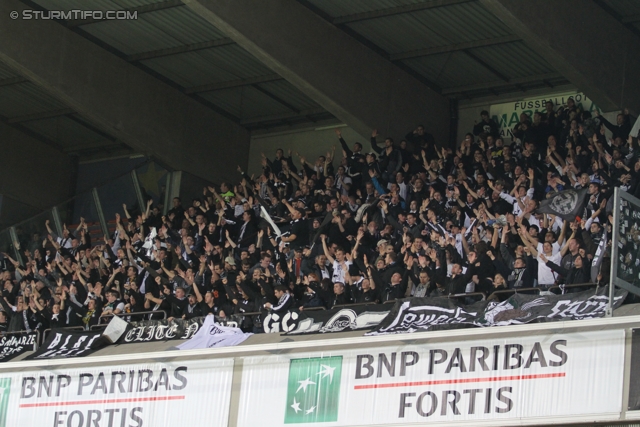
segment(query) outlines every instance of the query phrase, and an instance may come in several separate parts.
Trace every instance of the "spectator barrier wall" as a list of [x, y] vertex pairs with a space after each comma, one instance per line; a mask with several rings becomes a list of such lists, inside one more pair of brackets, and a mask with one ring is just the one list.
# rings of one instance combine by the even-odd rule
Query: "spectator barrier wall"
[[127, 354], [70, 359], [8, 362], [0, 366], [0, 426], [26, 425], [49, 426], [242, 426], [278, 426], [320, 423], [333, 426], [384, 425], [415, 425], [427, 422], [437, 425], [540, 425], [553, 423], [606, 422], [640, 419], [638, 388], [631, 374], [640, 370], [637, 338], [633, 328], [639, 324], [640, 316], [514, 326], [479, 330], [457, 330], [372, 337], [356, 336], [318, 336], [312, 340], [288, 340], [254, 345], [250, 339], [240, 346], [214, 349]]

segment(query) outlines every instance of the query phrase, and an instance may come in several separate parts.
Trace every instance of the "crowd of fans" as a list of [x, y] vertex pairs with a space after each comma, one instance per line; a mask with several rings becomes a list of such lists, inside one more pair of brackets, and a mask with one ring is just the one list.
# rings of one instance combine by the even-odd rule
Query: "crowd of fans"
[[[580, 110], [570, 98], [564, 107], [548, 103], [545, 112], [537, 112], [531, 117], [523, 114], [510, 139], [500, 138], [497, 124], [483, 111], [479, 122], [454, 150], [440, 145], [421, 125], [398, 141], [372, 131], [370, 143], [346, 142], [338, 129], [335, 148], [313, 160], [279, 149], [273, 158], [262, 155], [263, 172], [255, 181], [239, 168], [238, 183], [204, 188], [202, 197], [184, 204], [178, 197], [165, 217], [150, 200], [145, 209], [130, 212], [123, 206], [123, 217], [117, 216], [114, 234], [92, 243], [85, 221], [58, 236], [47, 222], [46, 239], [37, 237], [19, 247], [26, 261], [21, 264], [5, 253], [0, 261], [3, 290], [0, 330], [36, 330], [66, 326], [91, 326], [107, 320], [112, 314], [127, 313], [127, 319], [191, 318], [212, 313], [220, 317], [240, 314], [242, 330], [260, 332], [265, 314], [354, 303], [381, 303], [407, 297], [433, 297], [501, 290], [593, 282], [606, 283], [609, 276], [608, 250], [595, 279], [590, 267], [600, 241], [611, 231], [611, 197], [614, 186], [640, 196], [640, 151], [636, 137], [629, 135], [633, 120], [625, 110], [613, 125], [598, 114]], [[536, 210], [541, 200], [565, 189], [589, 187], [585, 211], [571, 222]]]

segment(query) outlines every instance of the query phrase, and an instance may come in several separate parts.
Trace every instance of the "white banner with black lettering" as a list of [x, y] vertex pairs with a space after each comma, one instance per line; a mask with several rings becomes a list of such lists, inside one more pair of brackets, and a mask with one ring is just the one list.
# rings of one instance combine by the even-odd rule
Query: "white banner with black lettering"
[[597, 107], [590, 98], [581, 92], [574, 91], [563, 93], [527, 98], [510, 102], [498, 104], [494, 104], [490, 106], [490, 117], [498, 124], [500, 136], [504, 139], [510, 140], [513, 135], [513, 129], [520, 121], [520, 114], [526, 114], [532, 122], [535, 111], [546, 114], [546, 102], [551, 101], [554, 105], [554, 111], [557, 111], [561, 106], [566, 105], [569, 98], [573, 98], [576, 106], [585, 111], [593, 112]]
[[427, 423], [513, 425], [525, 418], [529, 424], [547, 417], [565, 417], [577, 421], [592, 421], [594, 416], [608, 416], [613, 420], [618, 418], [621, 410], [624, 356], [624, 331], [620, 330], [426, 344], [353, 350], [327, 351], [290, 355], [276, 355], [244, 358], [238, 421], [239, 426], [258, 425], [268, 427], [322, 422], [332, 426], [423, 424]]
[[166, 363], [150, 363], [77, 368], [69, 369], [60, 368], [5, 374], [0, 374], [0, 427], [25, 426], [64, 426], [137, 427], [150, 426], [157, 427], [198, 426], [225, 427], [228, 420], [234, 359], [216, 359], [201, 361], [186, 360]]

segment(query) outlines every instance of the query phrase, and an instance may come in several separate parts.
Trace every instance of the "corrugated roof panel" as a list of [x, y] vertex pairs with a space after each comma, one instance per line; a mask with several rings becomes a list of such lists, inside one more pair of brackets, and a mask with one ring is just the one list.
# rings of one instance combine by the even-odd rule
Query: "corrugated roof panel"
[[142, 61], [142, 63], [184, 87], [198, 86], [200, 85], [261, 76], [274, 73], [238, 45], [228, 45], [224, 46]]
[[260, 87], [269, 92], [275, 95], [284, 101], [293, 106], [298, 110], [306, 110], [320, 108], [319, 104], [315, 102], [290, 83], [284, 79], [282, 80], [259, 84]]
[[633, 15], [640, 14], [640, 2], [636, 0], [605, 0], [605, 3], [623, 17], [627, 17]]
[[235, 80], [236, 76], [208, 60], [197, 52], [187, 53], [141, 61], [142, 64], [146, 66], [183, 87], [199, 86], [205, 84], [224, 81]]
[[486, 62], [498, 71], [509, 78], [516, 78], [553, 72], [554, 70], [544, 59], [532, 50], [523, 42], [515, 42], [490, 46], [473, 49], [472, 53]]
[[19, 74], [3, 63], [0, 62], [0, 80], [2, 79], [6, 79], [19, 76]]
[[62, 10], [67, 11], [76, 9], [77, 10], [99, 10], [103, 11], [112, 10], [122, 10], [123, 8], [114, 0], [93, 0], [89, 3], [85, 0], [33, 0], [33, 1], [47, 10]]
[[447, 88], [480, 83], [484, 81], [497, 81], [498, 77], [463, 52], [453, 52], [451, 53], [441, 54], [409, 59], [402, 61], [408, 66], [439, 86], [443, 88]]
[[153, 4], [160, 3], [161, 3], [167, 0], [111, 0], [113, 1], [121, 6], [125, 9], [129, 9], [135, 7]]
[[149, 13], [140, 14], [138, 20], [143, 20], [152, 24], [183, 44], [191, 44], [221, 39], [227, 36], [186, 6], [165, 9]]
[[131, 54], [152, 51], [225, 38], [226, 36], [212, 25], [186, 7], [181, 6], [140, 14], [137, 20], [118, 20], [104, 21], [82, 26], [84, 30], [125, 54]]
[[58, 143], [66, 149], [78, 146], [87, 145], [103, 144], [106, 145], [113, 144], [113, 142], [69, 118], [64, 116], [32, 121], [21, 123], [21, 125]]
[[509, 35], [510, 31], [493, 15], [478, 3], [464, 3], [445, 7], [434, 8], [421, 11], [355, 22], [347, 25], [352, 29], [389, 53], [397, 53], [442, 46]]
[[183, 43], [171, 36], [161, 29], [157, 28], [154, 24], [140, 17], [136, 20], [121, 20], [103, 21], [82, 27], [83, 30], [99, 39], [118, 50], [126, 54], [130, 54], [157, 50], [169, 47], [174, 47], [181, 46]]
[[29, 82], [0, 87], [0, 115], [9, 118], [13, 118], [22, 116], [67, 108], [66, 105], [49, 95], [33, 83]]
[[32, 0], [47, 10], [70, 10], [74, 9], [87, 10], [117, 10], [130, 9], [136, 7], [165, 2], [167, 0], [92, 0], [89, 2], [86, 0]]
[[375, 19], [359, 21], [348, 24], [350, 28], [388, 53], [396, 53], [403, 52], [425, 48], [450, 44], [449, 40], [442, 37], [410, 14], [401, 14]]
[[291, 110], [251, 86], [239, 87], [203, 93], [198, 95], [216, 105], [226, 111], [241, 119], [248, 119], [257, 117], [290, 112]]
[[351, 0], [347, 1], [343, 0], [309, 0], [309, 2], [329, 15], [335, 17], [380, 10], [412, 4], [424, 3], [424, 0]]

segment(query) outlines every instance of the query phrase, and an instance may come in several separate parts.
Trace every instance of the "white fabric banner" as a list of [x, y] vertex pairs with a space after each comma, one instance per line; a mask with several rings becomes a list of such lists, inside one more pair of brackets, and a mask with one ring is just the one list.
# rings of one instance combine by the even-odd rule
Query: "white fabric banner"
[[231, 346], [240, 344], [253, 334], [243, 332], [238, 328], [223, 326], [214, 322], [214, 316], [210, 313], [205, 319], [203, 324], [195, 335], [189, 340], [177, 346], [178, 349], [183, 350], [194, 349], [213, 348]]
[[26, 426], [81, 427], [136, 427], [151, 426], [155, 427], [198, 426], [226, 427], [228, 420], [234, 359], [217, 359], [204, 361], [178, 361], [167, 363], [136, 364], [33, 371], [27, 370], [10, 374], [0, 374], [0, 427]]
[[592, 416], [605, 414], [616, 420], [621, 410], [624, 356], [624, 331], [618, 330], [471, 341], [398, 346], [344, 351], [320, 351], [312, 353], [244, 358], [238, 425], [267, 427], [321, 422], [333, 426], [386, 425], [437, 423], [476, 425], [479, 421], [496, 425], [514, 425], [524, 418], [528, 421], [548, 417], [565, 417], [576, 420], [593, 420]]
[[630, 135], [634, 137], [637, 137], [640, 131], [640, 117], [637, 118], [630, 132]]

